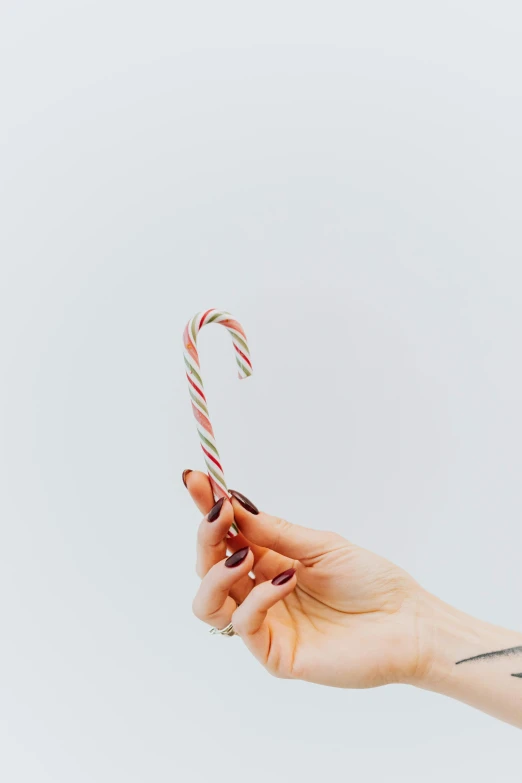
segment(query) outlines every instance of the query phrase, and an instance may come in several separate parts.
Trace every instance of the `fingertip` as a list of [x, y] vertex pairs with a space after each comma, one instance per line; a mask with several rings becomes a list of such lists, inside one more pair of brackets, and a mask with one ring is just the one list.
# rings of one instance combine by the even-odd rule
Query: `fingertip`
[[234, 511], [232, 506], [226, 497], [222, 497], [211, 508], [204, 518], [207, 524], [215, 525], [221, 527], [230, 527], [234, 521]]
[[283, 586], [292, 580], [296, 573], [296, 568], [289, 568], [279, 574], [271, 580], [271, 584], [277, 587]]
[[257, 515], [260, 513], [259, 510], [252, 501], [249, 500], [246, 496], [239, 492], [235, 490], [231, 489], [229, 493], [231, 497], [231, 503], [234, 499], [238, 504], [238, 508], [240, 508], [252, 515]]
[[219, 499], [201, 520], [198, 530], [198, 540], [200, 545], [213, 547], [225, 540], [227, 533], [233, 524], [234, 520], [233, 510], [231, 504], [225, 499]]
[[253, 558], [252, 551], [251, 553], [250, 547], [246, 546], [237, 550], [230, 555], [224, 562], [224, 566], [227, 568], [237, 568]]
[[200, 471], [192, 470], [183, 473], [184, 482], [193, 500], [200, 511], [205, 514], [211, 509], [215, 502], [211, 484], [208, 476]]
[[212, 507], [208, 513], [207, 512], [206, 518], [207, 522], [212, 523], [218, 519], [221, 514], [225, 499], [224, 497], [220, 497], [217, 501]]
[[263, 534], [264, 525], [263, 524], [264, 514], [258, 510], [256, 506], [241, 493], [234, 490], [229, 490], [229, 501], [233, 511], [234, 520], [239, 530], [243, 532], [248, 539], [254, 543], [262, 546], [266, 546], [265, 536]]
[[186, 478], [187, 483], [192, 490], [199, 488], [206, 487], [210, 487], [210, 482], [209, 478], [207, 474], [200, 471], [191, 469], [187, 475]]
[[223, 501], [222, 514], [226, 515], [232, 521], [234, 517], [234, 509], [231, 502], [230, 503], [230, 498], [224, 496]]

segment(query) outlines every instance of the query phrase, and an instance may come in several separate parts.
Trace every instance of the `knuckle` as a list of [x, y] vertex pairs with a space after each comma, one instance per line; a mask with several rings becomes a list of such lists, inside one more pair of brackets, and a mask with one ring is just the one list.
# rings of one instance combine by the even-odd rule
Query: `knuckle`
[[200, 545], [204, 545], [207, 540], [207, 536], [205, 535], [208, 531], [209, 526], [204, 519], [200, 524], [197, 531], [197, 541]]
[[348, 543], [344, 537], [338, 533], [333, 531], [325, 531], [324, 534], [325, 539], [327, 540], [329, 544], [336, 545], [346, 544]]
[[221, 584], [223, 577], [223, 570], [227, 571], [229, 569], [223, 569], [224, 560], [220, 560], [214, 563], [208, 570], [205, 576], [208, 576], [210, 580], [216, 584]]
[[234, 612], [231, 619], [232, 624], [234, 629], [238, 635], [243, 635], [245, 631], [244, 621], [241, 616], [241, 615]]
[[274, 522], [274, 526], [280, 533], [284, 533], [292, 527], [291, 523], [285, 519], [281, 517], [275, 517]]
[[192, 602], [192, 611], [196, 618], [203, 621], [205, 618], [205, 614], [202, 607], [197, 595]]
[[281, 517], [275, 517], [273, 525], [273, 546], [277, 547], [279, 543], [290, 531], [292, 527], [291, 523], [285, 519]]

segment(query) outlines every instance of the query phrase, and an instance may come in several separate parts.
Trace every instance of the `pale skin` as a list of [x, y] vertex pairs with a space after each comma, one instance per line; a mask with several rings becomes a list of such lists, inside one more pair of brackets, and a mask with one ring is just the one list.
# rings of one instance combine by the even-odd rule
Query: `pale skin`
[[[299, 679], [335, 687], [366, 688], [393, 683], [405, 683], [453, 697], [522, 729], [522, 634], [485, 623], [457, 610], [428, 593], [407, 572], [387, 560], [348, 541], [337, 533], [320, 531], [296, 525], [262, 511], [253, 513], [234, 497], [223, 501], [216, 519], [209, 521], [207, 516], [215, 504], [208, 476], [197, 471], [185, 471], [184, 481], [200, 513], [204, 515], [198, 529], [197, 572], [202, 581], [193, 602], [193, 612], [202, 621], [221, 630], [231, 622], [246, 647], [270, 673], [277, 677]], [[241, 563], [232, 567], [225, 565], [229, 554], [249, 548]], [[296, 573], [283, 576], [284, 584], [272, 584], [273, 578], [294, 568]], [[241, 533], [232, 539], [226, 536], [234, 520]]]

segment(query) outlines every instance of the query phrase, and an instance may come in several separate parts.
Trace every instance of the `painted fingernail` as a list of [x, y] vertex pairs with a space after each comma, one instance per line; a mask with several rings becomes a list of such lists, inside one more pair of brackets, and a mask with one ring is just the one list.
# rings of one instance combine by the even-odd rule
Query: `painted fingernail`
[[213, 522], [218, 518], [222, 508], [225, 498], [221, 497], [210, 510], [207, 515], [207, 522]]
[[292, 578], [296, 571], [295, 567], [286, 570], [278, 575], [272, 580], [272, 584], [276, 586], [280, 586], [285, 584]]
[[229, 494], [237, 500], [246, 510], [255, 515], [259, 514], [259, 511], [255, 505], [245, 496], [241, 493], [234, 490], [229, 490]]
[[187, 486], [186, 478], [190, 472], [192, 472], [192, 470], [190, 469], [185, 469], [182, 474], [182, 479], [185, 486], [186, 488]]
[[236, 567], [240, 565], [246, 558], [249, 552], [249, 547], [244, 547], [231, 555], [225, 562], [225, 566], [229, 568]]

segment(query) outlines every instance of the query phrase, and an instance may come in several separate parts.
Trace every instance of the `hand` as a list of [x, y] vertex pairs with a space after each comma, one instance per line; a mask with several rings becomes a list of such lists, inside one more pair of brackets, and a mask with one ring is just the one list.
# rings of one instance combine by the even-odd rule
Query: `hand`
[[[414, 682], [420, 678], [428, 662], [419, 637], [418, 614], [425, 592], [406, 572], [384, 559], [351, 543], [336, 533], [319, 531], [291, 524], [283, 519], [260, 512], [242, 496], [242, 502], [234, 497], [223, 500], [217, 518], [209, 522], [205, 516], [198, 528], [197, 571], [202, 581], [193, 603], [193, 610], [198, 618], [215, 627], [223, 628], [230, 622], [250, 651], [274, 676], [296, 678], [332, 686], [363, 688], [394, 682]], [[209, 480], [205, 473], [187, 472], [186, 485], [200, 512], [206, 515], [215, 504]], [[225, 538], [234, 519], [241, 533], [234, 538]], [[235, 555], [227, 560], [227, 548]]]

